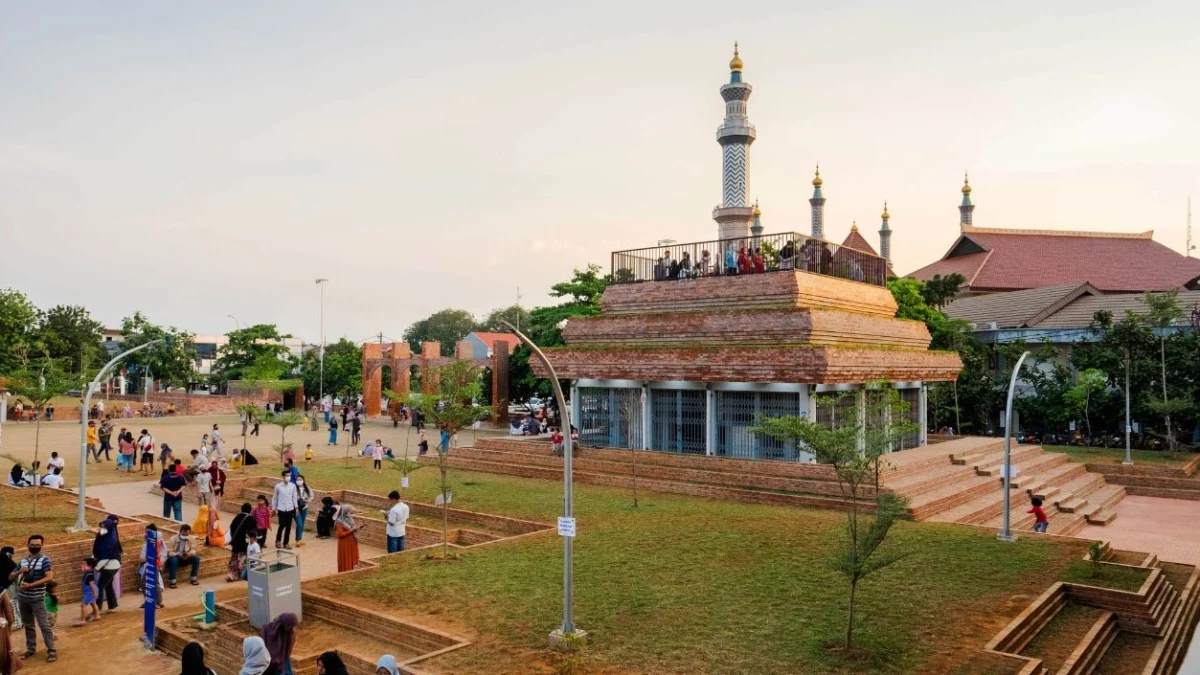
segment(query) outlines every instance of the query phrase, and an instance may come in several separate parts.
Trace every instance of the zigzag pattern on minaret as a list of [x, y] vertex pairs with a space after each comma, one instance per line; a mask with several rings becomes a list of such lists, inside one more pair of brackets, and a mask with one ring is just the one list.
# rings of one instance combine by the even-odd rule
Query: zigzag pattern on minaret
[[736, 142], [723, 145], [723, 207], [747, 207], [749, 189], [748, 180], [748, 146]]

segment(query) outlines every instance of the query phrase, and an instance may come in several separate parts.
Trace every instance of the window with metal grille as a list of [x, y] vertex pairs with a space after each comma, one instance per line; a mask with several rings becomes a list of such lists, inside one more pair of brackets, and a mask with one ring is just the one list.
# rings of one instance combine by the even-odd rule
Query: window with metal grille
[[689, 454], [705, 454], [706, 450], [707, 415], [707, 393], [702, 390], [677, 390], [656, 388], [651, 390], [650, 400], [651, 406], [651, 449]]
[[918, 425], [916, 429], [902, 437], [899, 444], [898, 450], [914, 448], [920, 444], [920, 389], [915, 388], [899, 389], [899, 398], [903, 403], [899, 408], [892, 411], [893, 419], [903, 419]]
[[636, 388], [616, 388], [582, 387], [578, 389], [580, 400], [580, 439], [583, 444], [605, 447], [626, 448], [642, 448], [642, 436], [641, 390]]
[[717, 455], [744, 458], [795, 460], [799, 456], [794, 445], [760, 434], [751, 433], [750, 429], [759, 418], [800, 414], [800, 396], [798, 392], [752, 392], [716, 391]]
[[860, 391], [843, 391], [821, 394], [817, 394], [817, 422], [831, 429], [841, 428], [858, 424], [858, 410]]

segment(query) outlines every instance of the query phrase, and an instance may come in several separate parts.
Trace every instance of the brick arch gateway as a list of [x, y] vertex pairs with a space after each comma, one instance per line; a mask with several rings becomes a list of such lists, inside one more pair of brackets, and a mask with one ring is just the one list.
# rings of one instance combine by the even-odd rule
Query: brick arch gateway
[[[423, 342], [420, 355], [414, 356], [408, 342], [374, 343], [364, 343], [362, 347], [362, 394], [367, 417], [376, 417], [381, 414], [383, 397], [382, 368], [386, 365], [391, 367], [390, 389], [401, 394], [409, 393], [411, 386], [411, 369], [414, 365], [421, 373], [427, 369], [448, 365], [456, 361], [467, 360], [480, 367], [492, 368], [492, 423], [496, 424], [507, 419], [508, 410], [509, 350], [507, 342], [495, 341], [491, 347], [491, 358], [474, 358], [472, 344], [466, 340], [455, 343], [455, 357], [441, 357], [439, 342]], [[433, 393], [435, 386], [434, 377], [421, 377], [422, 393]]]

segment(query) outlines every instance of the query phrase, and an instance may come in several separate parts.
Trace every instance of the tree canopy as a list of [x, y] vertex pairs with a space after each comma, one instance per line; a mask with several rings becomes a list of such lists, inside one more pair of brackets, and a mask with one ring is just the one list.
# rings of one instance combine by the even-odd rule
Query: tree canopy
[[[329, 395], [353, 396], [361, 393], [362, 373], [362, 356], [361, 349], [345, 337], [334, 343], [326, 345], [324, 364], [324, 392]], [[306, 394], [316, 396], [321, 390], [319, 350], [308, 350], [304, 355], [300, 364], [300, 374]]]
[[99, 368], [108, 358], [103, 346], [103, 324], [93, 319], [87, 309], [81, 306], [71, 306], [59, 305], [39, 314], [39, 323], [36, 335], [47, 357], [67, 359], [70, 372], [80, 374]]
[[439, 311], [410, 325], [401, 337], [408, 342], [414, 355], [421, 353], [421, 342], [439, 342], [441, 356], [449, 357], [454, 355], [456, 342], [463, 339], [468, 333], [477, 330], [477, 323], [472, 314], [465, 310], [448, 308]]
[[218, 351], [219, 355], [213, 366], [212, 380], [224, 385], [231, 380], [245, 379], [247, 370], [263, 362], [263, 359], [273, 359], [283, 364], [280, 370], [281, 374], [288, 370], [289, 350], [282, 340], [293, 337], [289, 334], [281, 334], [275, 324], [257, 324], [228, 332], [228, 343], [220, 347]]
[[486, 315], [475, 330], [494, 332], [508, 332], [508, 328], [503, 325], [500, 321], [509, 321], [523, 331], [530, 326], [530, 312], [519, 305], [515, 304], [507, 307], [494, 309]]
[[0, 375], [7, 375], [19, 367], [21, 363], [29, 357], [38, 324], [38, 315], [37, 308], [22, 292], [11, 289], [0, 289]]
[[153, 323], [138, 311], [122, 320], [122, 349], [126, 350], [156, 340], [166, 341], [131, 355], [125, 359], [124, 366], [131, 374], [141, 377], [149, 375], [168, 386], [185, 387], [196, 379], [195, 367], [197, 356], [193, 335], [173, 327], [164, 328]]

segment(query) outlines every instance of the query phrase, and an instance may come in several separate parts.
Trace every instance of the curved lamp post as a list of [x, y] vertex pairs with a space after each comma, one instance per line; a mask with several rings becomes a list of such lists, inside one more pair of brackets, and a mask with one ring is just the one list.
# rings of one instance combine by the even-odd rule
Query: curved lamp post
[[90, 407], [90, 401], [93, 393], [98, 389], [99, 385], [116, 363], [129, 355], [157, 344], [166, 342], [165, 338], [148, 342], [121, 353], [107, 363], [87, 386], [84, 401], [80, 411], [81, 424], [80, 437], [80, 454], [78, 500], [77, 521], [72, 529], [77, 531], [88, 529], [85, 514], [86, 500], [85, 496], [88, 455], [86, 435], [87, 429], [87, 414]]
[[[570, 410], [562, 391], [556, 372], [544, 353], [526, 336], [519, 331], [508, 321], [502, 319], [501, 323], [515, 334], [531, 351], [547, 369], [554, 393], [558, 401], [567, 433], [563, 435], [564, 443], [564, 518], [573, 520], [573, 488], [572, 473], [573, 445], [571, 434]], [[569, 650], [571, 646], [562, 644], [564, 638], [586, 639], [587, 633], [576, 628], [573, 619], [573, 544], [574, 536], [564, 536], [563, 609], [562, 626], [550, 634], [551, 647], [561, 646]]]
[[1012, 410], [1015, 386], [1021, 366], [1030, 352], [1024, 351], [1014, 366], [1010, 381], [1010, 385], [1007, 398], [1005, 430], [1004, 457], [1002, 466], [1003, 476], [1003, 516], [1002, 529], [997, 538], [1002, 541], [1011, 542], [1017, 540], [1010, 530], [1010, 494], [1012, 473], [1011, 458]]

